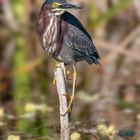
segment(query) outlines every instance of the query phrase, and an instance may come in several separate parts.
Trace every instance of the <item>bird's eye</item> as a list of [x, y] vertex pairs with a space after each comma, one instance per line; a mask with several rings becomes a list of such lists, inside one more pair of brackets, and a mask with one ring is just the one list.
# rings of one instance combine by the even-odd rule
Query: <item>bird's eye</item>
[[62, 5], [59, 3], [54, 3], [53, 2], [52, 7], [58, 7]]

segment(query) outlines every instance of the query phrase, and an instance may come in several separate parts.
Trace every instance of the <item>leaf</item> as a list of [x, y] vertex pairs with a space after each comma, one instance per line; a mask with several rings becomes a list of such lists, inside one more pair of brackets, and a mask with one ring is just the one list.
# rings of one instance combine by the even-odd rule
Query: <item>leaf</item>
[[43, 113], [45, 112], [49, 112], [53, 111], [53, 108], [48, 106], [45, 104], [37, 104], [30, 102], [31, 103], [27, 103], [24, 108], [25, 112], [29, 113], [33, 112], [40, 111]]
[[101, 23], [102, 22], [112, 19], [114, 17], [127, 7], [131, 4], [132, 0], [120, 0], [119, 3], [113, 6], [106, 12], [98, 16], [94, 17], [92, 13], [91, 12], [91, 17], [92, 25], [95, 27]]
[[7, 140], [20, 140], [20, 136], [16, 135], [9, 135]]
[[80, 136], [81, 137], [80, 133], [76, 132], [75, 132], [71, 134], [71, 140], [80, 140]]

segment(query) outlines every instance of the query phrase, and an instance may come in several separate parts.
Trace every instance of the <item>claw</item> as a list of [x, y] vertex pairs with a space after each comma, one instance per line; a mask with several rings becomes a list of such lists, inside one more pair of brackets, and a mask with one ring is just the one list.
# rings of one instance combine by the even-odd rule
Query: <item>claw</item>
[[53, 85], [56, 85], [56, 78], [54, 77], [53, 81]]
[[70, 74], [71, 74], [69, 70], [66, 70], [66, 74], [67, 80], [72, 80], [71, 76], [70, 78]]
[[56, 65], [56, 68], [60, 68], [61, 66], [58, 62]]
[[63, 96], [66, 96], [69, 102], [69, 104], [64, 114], [61, 114], [61, 116], [65, 116], [67, 113], [71, 114], [72, 110], [73, 103], [74, 99], [74, 96], [70, 96], [67, 94]]
[[70, 101], [71, 97], [68, 93], [66, 93], [62, 95], [65, 96], [67, 98], [68, 102]]

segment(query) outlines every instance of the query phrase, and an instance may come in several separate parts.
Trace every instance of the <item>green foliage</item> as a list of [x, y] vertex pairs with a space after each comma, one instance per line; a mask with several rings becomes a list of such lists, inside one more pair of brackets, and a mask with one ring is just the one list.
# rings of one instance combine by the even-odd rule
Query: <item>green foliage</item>
[[20, 22], [23, 18], [25, 13], [25, 9], [24, 5], [25, 1], [23, 0], [12, 0], [12, 3], [13, 11], [18, 20], [20, 20]]
[[123, 102], [119, 102], [117, 106], [118, 106], [119, 109], [130, 109], [138, 111], [140, 111], [140, 105], [132, 102], [128, 102], [122, 101]]
[[[15, 82], [14, 82], [15, 84], [14, 89], [16, 105], [17, 115], [20, 116], [24, 111], [24, 107], [23, 109], [25, 102], [26, 102], [31, 99], [31, 92], [30, 81], [29, 74], [27, 73], [22, 73], [22, 74], [15, 76]], [[21, 36], [20, 36], [16, 38], [17, 46], [14, 57], [14, 66], [15, 68], [18, 67], [25, 65], [27, 61], [26, 52], [25, 45], [26, 47], [25, 38]], [[26, 129], [28, 126], [29, 125], [28, 122], [27, 122], [23, 120], [24, 121], [19, 121], [19, 124], [18, 125], [21, 130], [26, 130]]]
[[97, 9], [97, 8], [93, 3], [93, 7], [90, 12], [91, 24], [94, 27], [98, 26], [100, 23], [105, 22], [113, 18], [114, 17], [127, 7], [132, 3], [132, 0], [120, 0], [118, 4], [111, 7], [107, 12], [99, 14], [100, 13]]
[[39, 82], [40, 80], [39, 85], [42, 93], [46, 96], [47, 90], [48, 92], [47, 86], [46, 86], [48, 81], [47, 80], [46, 71], [45, 67], [46, 67], [44, 63], [45, 68], [44, 66], [41, 70], [40, 68], [39, 75]]
[[[16, 39], [16, 43], [17, 45], [16, 50], [14, 56], [14, 68], [17, 69], [22, 66], [23, 70], [20, 70], [18, 74], [15, 73], [14, 76], [14, 90], [16, 105], [16, 109], [17, 115], [18, 117], [24, 115], [26, 115], [25, 110], [25, 105], [28, 101], [29, 102], [33, 100], [32, 96], [33, 97], [31, 85], [30, 73], [26, 72], [25, 69], [27, 62], [27, 57], [26, 46], [27, 46], [26, 42], [26, 38], [23, 36], [17, 36]], [[42, 136], [48, 134], [48, 129], [34, 129], [34, 128], [42, 126], [43, 124], [47, 124], [47, 121], [43, 119], [43, 114], [40, 112], [35, 112], [34, 111], [35, 115], [33, 120], [27, 119], [22, 119], [18, 120], [17, 125], [18, 129], [23, 132], [27, 133], [29, 132], [33, 135], [37, 135]], [[37, 63], [40, 62], [40, 58], [37, 62]], [[46, 82], [46, 81], [47, 80], [43, 81]], [[29, 115], [31, 114], [26, 114]], [[42, 61], [42, 58], [41, 59]]]

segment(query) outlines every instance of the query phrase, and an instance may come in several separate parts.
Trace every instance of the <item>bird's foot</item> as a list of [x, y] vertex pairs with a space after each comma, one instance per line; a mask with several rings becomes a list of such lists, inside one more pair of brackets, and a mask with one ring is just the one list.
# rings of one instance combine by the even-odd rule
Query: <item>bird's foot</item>
[[[56, 63], [56, 68], [60, 68], [62, 66], [58, 63]], [[53, 81], [53, 85], [56, 85], [56, 78], [54, 77]]]
[[56, 63], [56, 68], [61, 68], [61, 64], [60, 63]]
[[71, 98], [71, 96], [67, 93], [66, 93], [62, 95], [66, 97], [68, 102], [70, 102]]
[[68, 101], [68, 106], [64, 114], [60, 114], [63, 116], [64, 116], [68, 113], [71, 114], [73, 105], [74, 97], [75, 96], [71, 96], [67, 94], [64, 94], [64, 97], [65, 95]]
[[66, 70], [66, 76], [67, 80], [72, 80], [70, 71], [67, 69]]
[[56, 78], [54, 76], [53, 83], [54, 87], [56, 84]]

